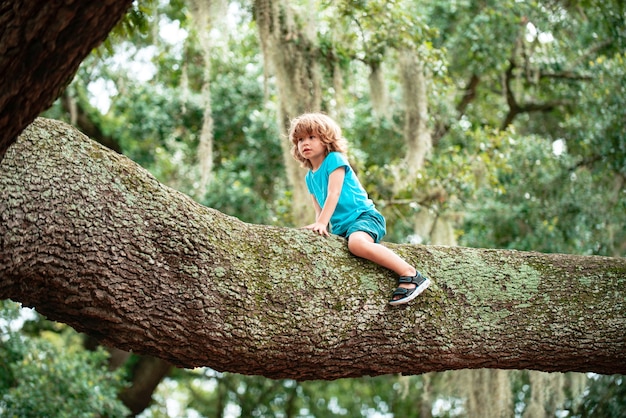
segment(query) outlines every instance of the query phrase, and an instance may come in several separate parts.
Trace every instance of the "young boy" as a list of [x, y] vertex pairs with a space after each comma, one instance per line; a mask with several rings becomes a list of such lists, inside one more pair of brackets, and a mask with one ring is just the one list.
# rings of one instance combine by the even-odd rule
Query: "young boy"
[[315, 211], [315, 222], [304, 227], [324, 236], [329, 236], [330, 232], [347, 238], [349, 251], [354, 255], [370, 260], [399, 274], [398, 287], [393, 293], [389, 304], [394, 305], [404, 304], [414, 299], [430, 285], [430, 280], [422, 275], [413, 267], [391, 250], [379, 243], [387, 231], [384, 217], [378, 212], [350, 166], [345, 155], [347, 144], [341, 133], [339, 125], [331, 118], [321, 113], [306, 113], [292, 120], [289, 132], [289, 138], [292, 143], [292, 156], [309, 170], [305, 178]]

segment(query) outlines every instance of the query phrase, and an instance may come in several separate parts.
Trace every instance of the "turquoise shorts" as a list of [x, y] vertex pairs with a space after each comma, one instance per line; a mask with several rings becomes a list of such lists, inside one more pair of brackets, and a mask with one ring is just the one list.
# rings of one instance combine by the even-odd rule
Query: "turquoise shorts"
[[352, 233], [361, 231], [369, 234], [373, 238], [376, 243], [380, 242], [386, 233], [386, 222], [383, 216], [378, 211], [369, 211], [361, 214], [350, 226], [347, 230], [344, 236], [349, 237]]

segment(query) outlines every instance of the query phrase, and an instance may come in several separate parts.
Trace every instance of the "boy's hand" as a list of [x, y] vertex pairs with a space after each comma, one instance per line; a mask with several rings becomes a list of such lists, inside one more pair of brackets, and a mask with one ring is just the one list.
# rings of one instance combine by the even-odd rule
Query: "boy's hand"
[[327, 225], [322, 224], [322, 223], [317, 222], [303, 227], [306, 229], [308, 229], [323, 236], [330, 236], [330, 235], [327, 229]]

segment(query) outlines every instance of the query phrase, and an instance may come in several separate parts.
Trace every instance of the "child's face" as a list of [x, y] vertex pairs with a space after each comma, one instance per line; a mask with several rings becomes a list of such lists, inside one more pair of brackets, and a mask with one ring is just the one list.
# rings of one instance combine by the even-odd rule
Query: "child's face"
[[317, 133], [315, 132], [309, 134], [303, 133], [303, 136], [297, 138], [297, 145], [298, 151], [303, 157], [311, 162], [314, 168], [318, 167], [326, 156], [327, 154], [327, 149], [326, 144], [322, 142]]

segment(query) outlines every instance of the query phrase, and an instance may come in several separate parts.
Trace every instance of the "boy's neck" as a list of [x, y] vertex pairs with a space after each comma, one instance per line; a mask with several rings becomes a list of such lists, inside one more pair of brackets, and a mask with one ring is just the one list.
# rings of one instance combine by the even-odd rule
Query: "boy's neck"
[[309, 159], [310, 164], [311, 162], [312, 167], [312, 171], [317, 171], [321, 166], [324, 160], [328, 154], [327, 154], [323, 156], [318, 157], [320, 158]]

